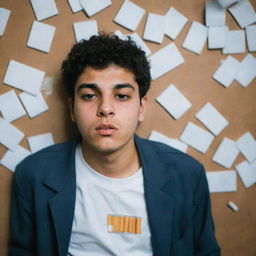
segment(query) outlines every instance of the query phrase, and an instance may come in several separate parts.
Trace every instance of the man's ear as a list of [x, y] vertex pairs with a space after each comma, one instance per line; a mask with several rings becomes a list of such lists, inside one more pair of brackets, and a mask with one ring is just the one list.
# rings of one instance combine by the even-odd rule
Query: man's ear
[[76, 120], [75, 121], [74, 108], [74, 101], [70, 96], [68, 99], [68, 105], [70, 113], [71, 119], [74, 123]]
[[146, 96], [142, 97], [144, 98], [141, 98], [140, 106], [139, 121], [140, 122], [142, 122], [144, 120], [147, 107], [148, 100]]

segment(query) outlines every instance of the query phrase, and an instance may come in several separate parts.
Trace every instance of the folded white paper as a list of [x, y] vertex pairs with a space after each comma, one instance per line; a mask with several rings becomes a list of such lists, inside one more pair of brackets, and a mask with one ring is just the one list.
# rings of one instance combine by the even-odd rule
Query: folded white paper
[[132, 2], [128, 0], [125, 0], [122, 5], [120, 9], [114, 19], [115, 22], [120, 25], [132, 31], [135, 31], [139, 24], [145, 13], [145, 10]]
[[192, 104], [188, 101], [186, 97], [182, 95], [182, 93], [173, 85], [171, 85], [165, 89], [156, 99], [156, 100], [173, 118], [178, 119], [187, 111], [191, 108]]
[[209, 27], [208, 30], [208, 48], [211, 49], [218, 49], [223, 48], [226, 44], [228, 29], [228, 27], [226, 26], [219, 26], [217, 27]]
[[225, 26], [226, 22], [226, 20], [225, 13], [226, 15], [225, 9], [215, 0], [207, 0], [205, 4], [205, 12], [206, 26], [210, 27], [211, 26]]
[[231, 56], [228, 56], [222, 63], [218, 69], [216, 71], [213, 76], [213, 78], [225, 87], [229, 87], [235, 78], [238, 72], [240, 67], [240, 63], [236, 59]]
[[197, 54], [200, 54], [202, 51], [204, 46], [207, 39], [208, 30], [207, 27], [195, 21], [194, 20], [187, 34], [183, 43], [182, 47], [193, 52]]
[[14, 126], [6, 121], [4, 119], [0, 118], [0, 143], [2, 144], [9, 149], [13, 151], [21, 141], [23, 139], [24, 135], [24, 133], [22, 132]]
[[95, 0], [91, 1], [85, 0], [80, 0], [80, 3], [83, 8], [88, 16], [90, 17], [101, 11], [106, 8], [112, 4], [111, 0]]
[[73, 23], [73, 26], [75, 34], [76, 41], [78, 42], [83, 39], [87, 40], [91, 38], [90, 37], [94, 35], [98, 35], [98, 30], [97, 21], [95, 20], [90, 20], [92, 21], [87, 21], [77, 22]]
[[240, 0], [217, 0], [218, 3], [224, 8], [226, 8], [239, 1]]
[[244, 28], [249, 25], [255, 22], [256, 22], [256, 13], [254, 9], [249, 0], [243, 0], [241, 1], [240, 1], [231, 7], [230, 6], [229, 10], [234, 18], [235, 18], [241, 28]]
[[45, 74], [45, 72], [13, 60], [10, 60], [4, 79], [4, 83], [8, 85], [12, 86], [16, 88], [32, 94], [35, 95], [38, 93], [41, 87]]
[[202, 153], [206, 153], [208, 149], [212, 143], [214, 139], [214, 136], [209, 132], [196, 125], [191, 122], [189, 122], [185, 128], [180, 138], [183, 142], [197, 150]]
[[229, 201], [227, 205], [232, 209], [232, 210], [236, 212], [237, 210], [238, 212], [239, 208], [234, 202], [230, 201], [230, 203]]
[[130, 34], [131, 39], [134, 41], [135, 41], [136, 45], [140, 48], [145, 52], [146, 56], [149, 56], [151, 54], [151, 50], [149, 48], [146, 44], [137, 33], [133, 32], [135, 33]]
[[75, 13], [81, 11], [83, 8], [80, 3], [80, 0], [68, 0], [70, 7], [73, 13]]
[[228, 192], [232, 192], [237, 191], [237, 175], [235, 171], [229, 170], [231, 171], [225, 171], [207, 172], [206, 174], [209, 187], [209, 191], [212, 193]]
[[246, 29], [246, 37], [248, 46], [248, 50], [251, 52], [256, 52], [256, 25], [250, 25], [252, 26], [247, 26]]
[[5, 93], [1, 95], [0, 96], [0, 112], [1, 112], [3, 117], [6, 121], [11, 122], [25, 115], [26, 115], [26, 113], [21, 103], [20, 102], [18, 97], [15, 91], [14, 90], [10, 90]]
[[36, 152], [46, 147], [53, 145], [54, 143], [53, 137], [51, 133], [44, 133], [46, 134], [42, 134], [28, 137], [28, 142], [30, 149], [32, 153]]
[[158, 78], [164, 74], [184, 63], [184, 59], [180, 53], [178, 49], [174, 43], [170, 43], [170, 44], [164, 47], [155, 53], [148, 57], [148, 60], [150, 61], [151, 69], [150, 68], [152, 80], [153, 79], [154, 80]]
[[222, 53], [225, 54], [237, 54], [244, 53], [246, 49], [245, 40], [245, 34], [244, 30], [236, 30], [232, 31], [228, 31], [227, 36], [226, 44], [224, 48], [223, 46]]
[[251, 162], [256, 159], [256, 142], [251, 133], [249, 132], [247, 132], [241, 136], [236, 142], [237, 146], [246, 159], [250, 162]]
[[40, 21], [56, 15], [59, 13], [56, 5], [55, 0], [30, 0], [32, 6], [37, 20]]
[[245, 187], [247, 188], [255, 184], [256, 182], [256, 172], [250, 165], [247, 161], [243, 161], [235, 167], [241, 179], [244, 184]]
[[3, 36], [4, 33], [9, 19], [11, 11], [7, 9], [3, 8], [0, 8], [0, 36]]
[[235, 142], [227, 138], [224, 138], [218, 147], [212, 159], [215, 162], [221, 165], [226, 168], [230, 168], [233, 164], [237, 157], [239, 153], [239, 151], [237, 147]]

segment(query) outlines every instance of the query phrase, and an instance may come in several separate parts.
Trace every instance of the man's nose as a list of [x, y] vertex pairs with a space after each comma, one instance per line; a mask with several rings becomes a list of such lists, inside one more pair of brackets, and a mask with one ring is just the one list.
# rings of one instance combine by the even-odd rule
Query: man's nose
[[97, 114], [97, 116], [104, 117], [113, 116], [114, 114], [114, 109], [113, 102], [107, 97], [105, 97], [101, 99], [99, 103]]

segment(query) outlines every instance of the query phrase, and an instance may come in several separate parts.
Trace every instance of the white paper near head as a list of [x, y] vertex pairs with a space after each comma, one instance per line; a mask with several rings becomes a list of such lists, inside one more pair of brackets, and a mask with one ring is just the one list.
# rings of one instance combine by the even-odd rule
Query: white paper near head
[[247, 161], [244, 161], [240, 163], [235, 167], [245, 187], [248, 188], [256, 183], [256, 172], [250, 165]]
[[226, 24], [226, 13], [224, 8], [215, 0], [206, 0], [205, 7], [205, 12], [206, 26], [210, 27], [213, 26], [225, 26]]
[[108, 7], [112, 4], [111, 0], [95, 0], [91, 1], [85, 0], [80, 0], [80, 3], [83, 8], [88, 16], [90, 17], [94, 15], [99, 12]]
[[246, 29], [246, 37], [248, 46], [248, 50], [251, 52], [256, 52], [256, 25], [250, 25], [252, 26], [247, 26]]
[[79, 12], [79, 11], [83, 10], [83, 8], [80, 3], [80, 0], [68, 0], [70, 7], [73, 13]]
[[226, 8], [239, 1], [240, 0], [215, 0], [224, 8]]
[[217, 27], [209, 27], [208, 30], [208, 48], [211, 49], [219, 49], [223, 48], [226, 44], [227, 39], [228, 27], [226, 26], [219, 26]]
[[74, 32], [75, 34], [76, 42], [78, 42], [83, 39], [87, 40], [91, 38], [90, 37], [94, 35], [98, 35], [98, 30], [97, 21], [95, 20], [91, 20], [89, 21], [85, 21], [77, 22], [73, 23]]
[[147, 45], [141, 38], [138, 34], [134, 32], [135, 33], [130, 34], [131, 39], [134, 40], [137, 46], [138, 47], [142, 49], [145, 53], [146, 56], [149, 56], [151, 53], [151, 51]]
[[225, 47], [223, 47], [222, 52], [224, 54], [237, 54], [244, 53], [246, 49], [245, 38], [245, 34], [244, 30], [235, 30], [231, 31], [228, 31], [227, 34], [227, 38]]
[[54, 142], [53, 138], [52, 133], [44, 133], [46, 134], [41, 134], [33, 136], [28, 137], [28, 142], [31, 152], [34, 153], [46, 147], [50, 146], [54, 144]]
[[3, 36], [4, 33], [9, 19], [11, 12], [10, 10], [4, 8], [0, 8], [0, 36]]

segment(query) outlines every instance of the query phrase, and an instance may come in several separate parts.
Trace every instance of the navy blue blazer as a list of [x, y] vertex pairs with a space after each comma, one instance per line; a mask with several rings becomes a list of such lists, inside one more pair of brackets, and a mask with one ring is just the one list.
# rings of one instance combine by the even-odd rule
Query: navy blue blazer
[[[143, 169], [145, 198], [152, 240], [153, 256], [220, 256], [220, 250], [215, 238], [208, 187], [204, 169], [202, 165], [191, 157], [179, 151], [160, 143], [145, 140], [135, 136], [136, 145]], [[78, 139], [46, 148], [28, 157], [17, 166], [14, 176], [11, 201], [11, 224], [9, 256], [66, 256], [70, 239], [75, 206], [76, 190], [75, 166], [74, 155]]]

